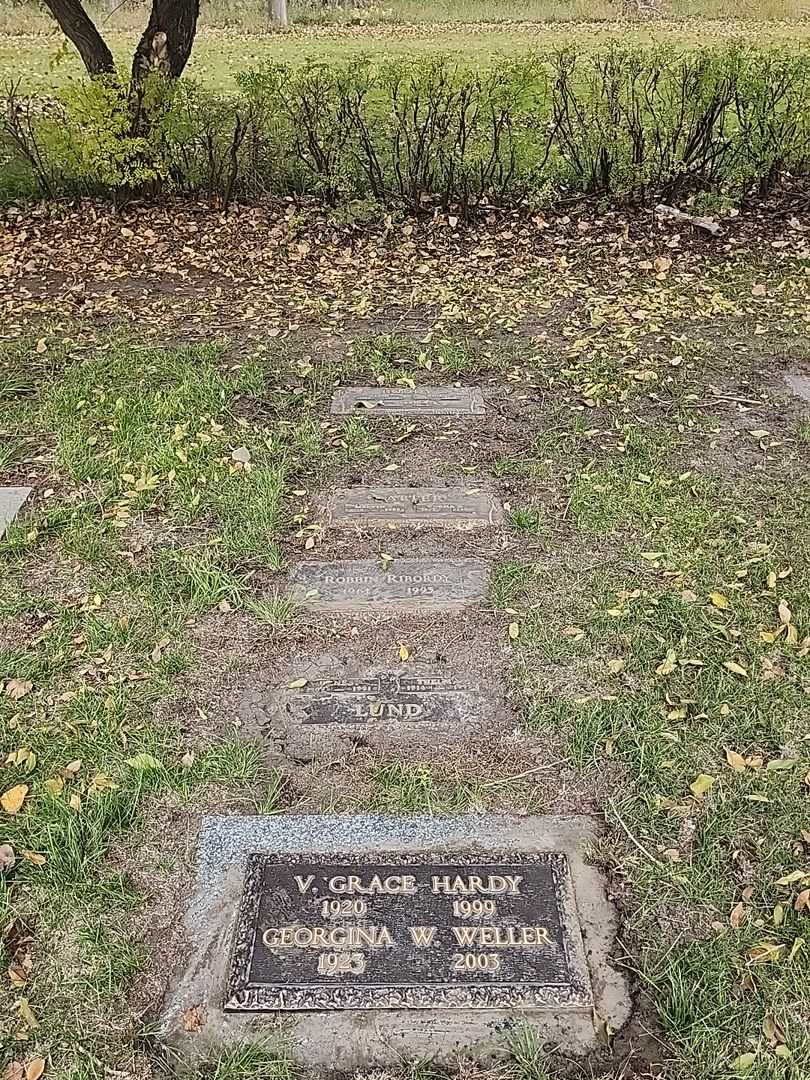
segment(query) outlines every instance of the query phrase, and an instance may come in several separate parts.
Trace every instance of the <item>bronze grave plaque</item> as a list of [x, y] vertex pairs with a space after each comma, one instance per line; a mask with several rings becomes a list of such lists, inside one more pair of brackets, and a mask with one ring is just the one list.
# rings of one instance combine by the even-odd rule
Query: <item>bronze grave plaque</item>
[[333, 855], [307, 856], [256, 854], [249, 858], [233, 950], [225, 1009], [230, 1011], [457, 1008], [591, 1007], [592, 997], [566, 855], [556, 852], [519, 855], [454, 855], [452, 859], [422, 854]]
[[302, 724], [355, 724], [433, 722], [460, 723], [470, 715], [470, 695], [477, 692], [477, 688], [461, 685], [449, 679], [438, 677], [388, 673], [354, 680], [312, 683], [301, 689], [294, 700], [286, 705], [289, 713], [300, 714]]

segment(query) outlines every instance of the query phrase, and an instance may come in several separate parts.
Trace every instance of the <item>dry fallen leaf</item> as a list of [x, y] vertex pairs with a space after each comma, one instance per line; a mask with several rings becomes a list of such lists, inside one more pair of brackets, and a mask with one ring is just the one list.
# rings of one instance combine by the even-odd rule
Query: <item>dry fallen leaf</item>
[[519, 625], [515, 620], [509, 624], [508, 629], [508, 635], [511, 640], [515, 640], [519, 637], [520, 631]]
[[746, 678], [748, 677], [748, 672], [746, 668], [734, 661], [727, 661], [722, 664], [727, 670]]
[[729, 921], [731, 926], [735, 929], [739, 929], [746, 922], [747, 916], [747, 910], [745, 906], [741, 901], [735, 905], [730, 914]]
[[25, 1072], [25, 1080], [40, 1080], [46, 1068], [46, 1062], [44, 1058], [40, 1057], [36, 1057], [31, 1060], [26, 1067]]
[[398, 652], [399, 658], [402, 662], [406, 662], [410, 657], [410, 651], [404, 643], [400, 643]]
[[307, 685], [309, 679], [302, 677], [301, 678], [297, 678], [288, 683], [288, 689], [298, 689], [302, 688]]
[[724, 610], [728, 609], [730, 606], [728, 599], [724, 594], [717, 592], [712, 592], [709, 597], [713, 606], [719, 609]]
[[0, 805], [5, 812], [10, 815], [14, 815], [18, 813], [21, 808], [29, 791], [29, 787], [24, 784], [19, 784], [7, 790], [0, 798]]
[[11, 844], [4, 843], [0, 845], [0, 874], [10, 871], [14, 866], [16, 862], [16, 858], [14, 850]]
[[746, 761], [744, 757], [735, 751], [726, 748], [725, 754], [728, 765], [735, 771], [741, 772], [745, 770], [746, 766]]
[[19, 700], [28, 694], [33, 689], [33, 684], [30, 680], [15, 679], [17, 678], [6, 681], [4, 690], [5, 695], [14, 700]]
[[205, 1014], [201, 1005], [195, 1005], [184, 1010], [183, 1015], [183, 1022], [184, 1030], [191, 1033], [195, 1033], [201, 1030], [204, 1022]]

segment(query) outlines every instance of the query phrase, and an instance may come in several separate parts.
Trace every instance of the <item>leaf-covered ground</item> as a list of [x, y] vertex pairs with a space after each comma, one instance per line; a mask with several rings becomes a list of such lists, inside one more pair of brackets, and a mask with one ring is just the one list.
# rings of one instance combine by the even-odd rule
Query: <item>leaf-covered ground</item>
[[[614, 959], [632, 976], [636, 1018], [584, 1066], [549, 1057], [527, 1037], [513, 1042], [499, 1072], [516, 1078], [555, 1076], [803, 1079], [810, 1069], [808, 906], [810, 882], [810, 592], [810, 404], [793, 391], [810, 370], [807, 224], [789, 212], [729, 216], [717, 241], [678, 231], [648, 215], [496, 216], [469, 229], [444, 219], [355, 227], [291, 205], [244, 208], [221, 220], [205, 206], [174, 204], [115, 213], [89, 204], [10, 214], [0, 237], [0, 478], [35, 488], [30, 507], [0, 544], [0, 779], [1, 908], [0, 1063], [8, 1080], [39, 1074], [76, 1080], [163, 1075], [150, 1029], [182, 943], [180, 897], [192, 871], [196, 823], [204, 812], [390, 811], [590, 812], [600, 824], [599, 859], [624, 922]], [[454, 747], [349, 745], [326, 762], [272, 746], [239, 723], [239, 693], [327, 653], [412, 665], [444, 658], [453, 671], [482, 673], [495, 700], [489, 736]], [[304, 619], [283, 592], [288, 567], [299, 560], [381, 556], [482, 555], [493, 562], [491, 594], [481, 609], [451, 618]], [[317, 494], [333, 485], [422, 483], [429, 478], [494, 490], [509, 508], [509, 527], [484, 533], [334, 536], [319, 525]], [[491, 405], [485, 422], [330, 418], [327, 403], [337, 381], [408, 385], [449, 381], [483, 386]], [[222, 1080], [294, 1074], [282, 1047], [244, 1048], [201, 1070]], [[450, 1071], [479, 1075], [468, 1062]]]

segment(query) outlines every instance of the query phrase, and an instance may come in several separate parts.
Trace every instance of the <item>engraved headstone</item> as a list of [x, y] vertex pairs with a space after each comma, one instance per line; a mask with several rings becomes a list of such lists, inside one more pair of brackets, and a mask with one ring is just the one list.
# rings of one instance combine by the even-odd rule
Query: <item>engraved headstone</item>
[[457, 559], [396, 559], [386, 564], [373, 560], [301, 563], [293, 572], [291, 580], [291, 594], [305, 606], [313, 610], [344, 610], [377, 611], [395, 608], [409, 610], [458, 610], [485, 597], [488, 583], [488, 568], [486, 562], [470, 558]]
[[522, 1007], [527, 1005], [592, 1006], [591, 990], [579, 930], [571, 908], [572, 890], [567, 860], [562, 853], [546, 853], [519, 858], [505, 851], [495, 856], [464, 855], [449, 859], [388, 853], [365, 858], [343, 854], [320, 857], [304, 853], [293, 857], [256, 854], [249, 859], [231, 966], [225, 1009], [247, 1011], [376, 1008]]
[[336, 528], [413, 527], [421, 526], [450, 528], [464, 530], [493, 526], [503, 521], [503, 510], [498, 500], [481, 489], [453, 487], [398, 488], [394, 487], [358, 487], [349, 489], [338, 489], [329, 496], [325, 505], [325, 514], [328, 524]]
[[609, 962], [618, 924], [599, 871], [587, 858], [596, 837], [588, 818], [476, 815], [458, 817], [308, 816], [204, 818], [199, 839], [197, 876], [182, 930], [191, 947], [179, 951], [184, 958], [164, 1005], [158, 1036], [187, 1058], [210, 1055], [212, 1046], [236, 1046], [277, 1030], [279, 1009], [285, 1013], [285, 1042], [294, 1061], [339, 1073], [391, 1066], [419, 1056], [447, 1062], [465, 1051], [481, 1056], [503, 1047], [503, 1033], [516, 1017], [533, 1027], [538, 1037], [576, 1055], [599, 1048], [604, 1028], [620, 1029], [630, 1016], [630, 1001], [623, 973]]
[[340, 415], [355, 414], [372, 417], [380, 415], [386, 416], [440, 415], [483, 416], [485, 409], [482, 391], [476, 388], [445, 386], [433, 386], [413, 388], [364, 386], [360, 387], [346, 387], [336, 390], [332, 398], [331, 413]]
[[12, 522], [32, 491], [29, 487], [17, 487], [15, 488], [0, 488], [0, 539], [4, 534], [7, 526]]

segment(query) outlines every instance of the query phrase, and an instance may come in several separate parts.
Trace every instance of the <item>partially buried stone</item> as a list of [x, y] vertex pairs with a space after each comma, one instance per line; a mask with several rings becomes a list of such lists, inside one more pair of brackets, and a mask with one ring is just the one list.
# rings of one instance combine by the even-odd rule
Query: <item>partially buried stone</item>
[[30, 487], [18, 487], [14, 488], [0, 488], [0, 539], [4, 534], [7, 527], [15, 518], [18, 512], [29, 496], [31, 491]]
[[411, 610], [458, 610], [485, 597], [488, 580], [488, 568], [486, 562], [470, 558], [458, 559], [396, 559], [384, 565], [374, 560], [360, 560], [331, 563], [313, 562], [300, 564], [292, 574], [291, 591], [294, 598], [312, 610], [388, 610], [392, 608]]
[[332, 398], [331, 409], [332, 414], [345, 415], [355, 413], [369, 416], [384, 415], [400, 416], [441, 415], [482, 416], [486, 411], [481, 390], [476, 388], [445, 386], [413, 388], [389, 387], [347, 387], [336, 390]]
[[478, 489], [430, 487], [417, 488], [375, 487], [359, 487], [350, 489], [338, 489], [329, 496], [325, 504], [325, 514], [329, 525], [337, 528], [408, 527], [435, 527], [468, 530], [496, 525], [503, 521], [503, 511], [499, 501], [489, 494]]

